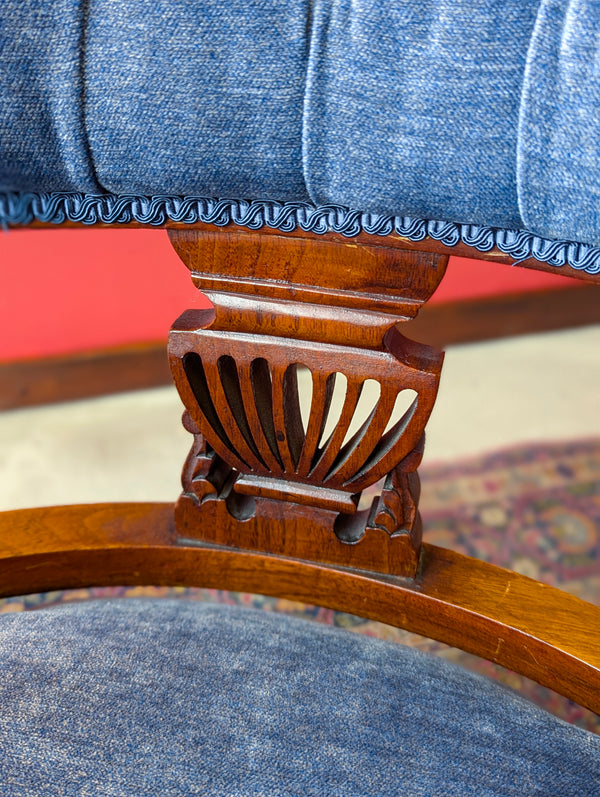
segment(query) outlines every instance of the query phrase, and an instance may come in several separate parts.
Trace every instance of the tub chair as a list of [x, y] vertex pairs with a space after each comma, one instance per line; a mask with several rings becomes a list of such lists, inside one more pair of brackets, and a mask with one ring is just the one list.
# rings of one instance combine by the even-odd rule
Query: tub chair
[[[151, 4], [138, 0], [6, 0], [0, 7], [0, 219], [3, 225], [161, 225], [213, 308], [183, 312], [170, 332], [169, 357], [192, 447], [183, 469], [183, 492], [175, 504], [113, 504], [20, 510], [0, 515], [0, 595], [95, 585], [197, 585], [300, 599], [410, 629], [508, 666], [597, 711], [600, 707], [600, 609], [521, 575], [422, 542], [417, 471], [442, 368], [442, 354], [405, 336], [405, 329], [440, 281], [451, 253], [600, 280], [600, 86], [597, 69], [600, 8], [588, 0], [452, 0], [272, 0], [159, 0]], [[418, 652], [268, 612], [159, 600], [106, 601], [4, 616], [0, 620], [0, 784], [5, 795], [540, 795], [600, 795], [600, 739], [558, 720], [497, 685]], [[366, 380], [376, 383], [378, 399], [356, 429], [352, 425]], [[303, 415], [298, 382], [308, 385], [309, 409]]]

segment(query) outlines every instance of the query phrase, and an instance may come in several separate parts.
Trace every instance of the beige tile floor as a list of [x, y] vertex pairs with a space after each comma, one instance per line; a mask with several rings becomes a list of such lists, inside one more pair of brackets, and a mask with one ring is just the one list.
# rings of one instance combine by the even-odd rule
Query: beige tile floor
[[[128, 500], [172, 500], [179, 493], [179, 472], [191, 440], [180, 424], [181, 406], [174, 389], [165, 388], [46, 407], [0, 413], [0, 509], [52, 504]], [[600, 326], [543, 335], [526, 336], [487, 343], [451, 347], [447, 353], [440, 394], [427, 431], [427, 461], [454, 459], [522, 442], [600, 436]]]

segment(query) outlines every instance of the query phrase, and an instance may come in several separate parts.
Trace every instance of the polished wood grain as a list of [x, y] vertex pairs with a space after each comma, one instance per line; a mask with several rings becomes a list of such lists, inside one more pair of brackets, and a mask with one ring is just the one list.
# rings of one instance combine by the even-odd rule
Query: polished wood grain
[[[422, 530], [418, 514], [419, 481], [414, 472], [422, 454], [423, 432], [436, 398], [443, 356], [438, 351], [405, 338], [398, 326], [414, 316], [439, 284], [447, 264], [447, 257], [408, 252], [379, 245], [354, 245], [347, 241], [258, 234], [229, 229], [216, 232], [186, 230], [170, 231], [169, 236], [197, 286], [211, 299], [213, 310], [187, 311], [174, 324], [168, 342], [173, 377], [187, 411], [185, 426], [195, 437], [184, 471], [184, 492], [176, 507], [176, 524], [181, 537], [402, 575], [416, 574]], [[358, 509], [361, 493], [384, 478], [384, 489], [363, 509]], [[307, 421], [302, 418], [299, 374], [304, 376], [311, 393]], [[378, 397], [363, 415], [359, 414], [367, 380], [377, 387]], [[413, 401], [399, 418], [392, 415], [406, 390]], [[339, 410], [331, 404], [337, 388], [342, 392]]]
[[297, 233], [281, 235], [257, 233], [237, 228], [229, 227], [221, 230], [169, 230], [169, 237], [176, 251], [191, 272], [195, 284], [210, 296], [211, 289], [220, 293], [240, 293], [248, 297], [254, 296], [320, 305], [368, 310], [391, 313], [399, 317], [414, 317], [420, 307], [432, 294], [444, 275], [449, 255], [414, 251], [387, 245], [387, 239], [379, 240], [372, 237], [359, 246], [354, 240], [336, 236], [313, 236], [309, 238]]
[[[590, 274], [566, 265], [559, 268], [538, 260], [532, 257], [515, 263], [514, 259], [495, 247], [485, 252], [480, 251], [470, 245], [460, 242], [452, 247], [428, 237], [421, 241], [412, 241], [395, 233], [382, 237], [363, 232], [350, 238], [338, 233], [329, 232], [326, 236], [329, 240], [356, 245], [380, 245], [412, 252], [436, 253], [441, 255], [463, 257], [517, 266], [572, 277], [579, 280], [600, 285], [600, 273]], [[322, 240], [324, 236], [316, 233], [306, 232], [299, 229], [289, 232], [263, 227], [260, 231], [260, 236], [287, 236], [309, 240]], [[214, 225], [199, 223], [191, 225], [169, 222], [164, 225], [168, 230], [197, 230], [209, 232], [215, 230]], [[232, 229], [234, 225], [229, 224], [227, 229]]]
[[439, 547], [424, 544], [420, 571], [414, 579], [365, 572], [262, 553], [178, 541], [173, 524], [173, 507], [169, 504], [103, 504], [23, 510], [0, 513], [0, 595], [7, 596], [26, 592], [108, 585], [182, 585], [252, 592], [298, 600], [352, 613], [413, 631], [458, 647], [518, 671], [593, 710], [600, 713], [600, 608], [526, 577]]

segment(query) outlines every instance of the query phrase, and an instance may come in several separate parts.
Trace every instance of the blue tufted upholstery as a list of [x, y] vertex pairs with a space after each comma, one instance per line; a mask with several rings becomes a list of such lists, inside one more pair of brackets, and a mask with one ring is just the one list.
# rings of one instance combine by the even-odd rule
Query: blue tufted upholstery
[[85, 53], [86, 90], [84, 112], [89, 133], [90, 153], [102, 188], [115, 193], [155, 194], [160, 193], [241, 196], [259, 198], [280, 197], [290, 200], [308, 200], [302, 172], [302, 112], [306, 63], [306, 27], [308, 0], [278, 0], [267, 5], [259, 0], [199, 3], [192, 0], [159, 0], [150, 6], [143, 0], [115, 4], [112, 0], [98, 0], [90, 4]]
[[0, 778], [4, 794], [14, 797], [86, 795], [206, 795], [238, 797], [249, 795], [317, 795], [324, 797], [492, 795], [579, 797], [600, 795], [600, 738], [555, 719], [502, 688], [420, 652], [284, 616], [244, 609], [176, 601], [129, 600], [82, 604], [0, 617]]
[[0, 12], [0, 191], [79, 191], [90, 193], [195, 195], [346, 206], [364, 212], [531, 231], [534, 235], [600, 245], [599, 80], [595, 65], [600, 26], [600, 9], [588, 0], [496, 0], [482, 4], [464, 0], [402, 0], [275, 0], [267, 5], [256, 0], [160, 0], [150, 5], [142, 0], [55, 0], [42, 4], [29, 0], [4, 0]]

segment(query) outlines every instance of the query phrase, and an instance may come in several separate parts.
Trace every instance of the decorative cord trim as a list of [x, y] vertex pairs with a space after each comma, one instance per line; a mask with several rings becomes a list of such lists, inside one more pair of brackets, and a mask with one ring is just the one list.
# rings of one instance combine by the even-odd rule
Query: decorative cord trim
[[523, 230], [508, 230], [450, 222], [430, 221], [402, 216], [395, 217], [355, 211], [336, 205], [314, 206], [301, 202], [249, 201], [188, 196], [184, 197], [67, 193], [0, 193], [0, 224], [5, 227], [12, 225], [26, 225], [34, 221], [58, 224], [67, 221], [87, 224], [104, 223], [109, 224], [135, 222], [158, 227], [168, 221], [190, 224], [200, 222], [223, 226], [231, 223], [257, 230], [264, 226], [291, 233], [297, 228], [319, 234], [334, 231], [350, 238], [364, 232], [381, 237], [395, 233], [412, 241], [421, 241], [429, 237], [451, 247], [461, 242], [483, 252], [496, 248], [515, 259], [516, 264], [531, 257], [559, 268], [565, 264], [590, 274], [600, 274], [600, 248], [578, 243], [545, 239]]

